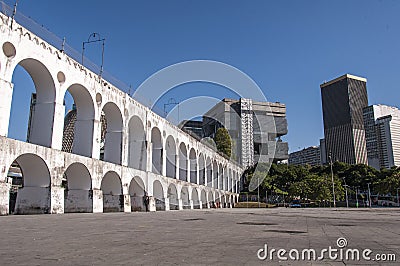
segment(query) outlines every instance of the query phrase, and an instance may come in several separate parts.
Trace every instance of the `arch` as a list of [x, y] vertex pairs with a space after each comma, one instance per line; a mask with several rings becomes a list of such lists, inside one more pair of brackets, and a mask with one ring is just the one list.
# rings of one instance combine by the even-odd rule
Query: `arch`
[[[56, 102], [56, 89], [54, 80], [48, 68], [41, 62], [32, 58], [25, 58], [19, 62], [13, 71], [13, 77], [12, 79], [14, 82], [16, 73], [18, 73], [18, 66], [22, 67], [28, 74], [32, 80], [35, 88], [35, 92], [33, 95], [29, 95], [31, 103], [31, 108], [26, 107], [29, 119], [27, 129], [26, 141], [35, 144], [47, 147], [52, 147], [54, 117]], [[10, 98], [11, 104], [11, 112], [8, 123], [9, 124], [8, 135], [13, 135], [13, 131], [21, 128], [21, 120], [13, 118], [14, 108], [21, 109], [21, 98], [18, 99], [18, 104], [15, 103], [15, 99], [17, 84], [13, 91], [13, 99]], [[29, 99], [25, 100], [29, 105]]]
[[188, 166], [187, 157], [187, 151], [185, 143], [181, 142], [179, 146], [179, 179], [184, 181], [188, 181], [187, 176], [187, 170]]
[[191, 148], [189, 152], [189, 156], [190, 170], [190, 182], [193, 183], [197, 184], [198, 183], [197, 178], [197, 162], [196, 153], [194, 149], [195, 148]]
[[123, 201], [124, 203], [122, 192], [122, 187], [120, 178], [117, 173], [113, 171], [108, 171], [104, 176], [101, 183], [101, 189], [103, 193], [103, 212], [119, 212], [123, 210]]
[[204, 208], [208, 208], [207, 201], [207, 197], [206, 192], [203, 188], [201, 191], [201, 194], [202, 208], [206, 209]]
[[181, 190], [181, 195], [182, 205], [183, 209], [190, 209], [191, 207], [189, 193], [188, 187], [184, 186], [183, 186]]
[[193, 208], [196, 209], [200, 209], [200, 201], [198, 193], [196, 188], [193, 188], [192, 191], [192, 196]]
[[205, 164], [204, 155], [200, 153], [199, 158], [198, 156], [199, 168], [199, 184], [202, 185], [206, 185], [206, 171]]
[[167, 177], [176, 178], [176, 159], [177, 155], [176, 154], [176, 144], [174, 138], [170, 135], [169, 135], [166, 140], [165, 146], [166, 154], [166, 175]]
[[121, 112], [119, 108], [116, 104], [112, 102], [107, 102], [104, 106], [101, 113], [104, 113], [104, 118], [103, 123], [105, 123], [105, 127], [102, 123], [102, 125], [105, 129], [104, 144], [104, 158], [102, 155], [99, 157], [105, 161], [117, 164], [121, 164], [122, 148], [122, 135], [123, 131], [122, 130], [123, 122]]
[[157, 211], [161, 210], [165, 210], [165, 205], [164, 190], [162, 185], [160, 181], [159, 180], [155, 180], [153, 183], [153, 195], [155, 199], [156, 205], [156, 209]]
[[225, 174], [223, 168], [222, 164], [218, 164], [218, 181], [217, 188], [221, 190], [223, 190], [223, 188], [224, 174]]
[[140, 177], [136, 176], [132, 178], [132, 179], [129, 186], [129, 193], [131, 200], [131, 211], [144, 211], [146, 210], [146, 206], [144, 204], [143, 197], [147, 194], [145, 186], [143, 181]]
[[213, 172], [211, 160], [209, 157], [207, 157], [206, 162], [206, 169], [207, 173], [206, 178], [207, 179], [206, 182], [207, 182], [206, 185], [210, 187], [212, 187], [213, 176]]
[[179, 210], [179, 203], [177, 190], [175, 185], [171, 183], [168, 188], [168, 193], [167, 195], [169, 199], [169, 206], [170, 210]]
[[213, 174], [212, 181], [212, 185], [214, 188], [218, 188], [218, 184], [219, 170], [218, 166], [215, 160], [212, 165], [212, 170]]
[[158, 174], [162, 174], [162, 149], [163, 151], [162, 139], [160, 130], [156, 127], [153, 127], [151, 131], [152, 154], [152, 172]]
[[145, 171], [146, 169], [147, 156], [146, 143], [146, 137], [142, 120], [138, 116], [134, 116], [129, 120], [128, 127], [128, 137], [129, 141], [128, 146], [128, 166], [132, 168]]
[[215, 202], [214, 195], [212, 191], [209, 191], [208, 194], [208, 201], [210, 208], [215, 208]]
[[18, 156], [10, 166], [9, 173], [19, 173], [13, 177], [12, 182], [14, 190], [10, 190], [10, 205], [9, 212], [17, 214], [31, 214], [50, 213], [50, 187], [51, 179], [49, 170], [47, 164], [42, 158], [35, 154], [26, 153]]
[[64, 195], [64, 213], [79, 212], [93, 212], [93, 205], [92, 194], [91, 190], [92, 186], [91, 176], [87, 168], [84, 164], [80, 163], [73, 163], [64, 171], [64, 182], [66, 182], [65, 186]]
[[93, 100], [87, 88], [79, 84], [72, 84], [67, 90], [71, 95], [74, 101], [73, 109], [69, 111], [65, 117], [64, 122], [62, 145], [62, 151], [76, 154], [88, 157], [92, 157], [93, 147], [93, 138], [95, 114], [94, 105]]

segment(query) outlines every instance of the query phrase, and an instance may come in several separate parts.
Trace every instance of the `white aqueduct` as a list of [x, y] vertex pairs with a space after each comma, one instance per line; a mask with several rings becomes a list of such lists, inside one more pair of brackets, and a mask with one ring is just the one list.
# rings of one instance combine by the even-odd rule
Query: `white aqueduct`
[[[15, 22], [10, 17], [0, 14], [0, 44], [2, 48], [0, 55], [0, 214], [9, 214], [11, 178], [7, 177], [11, 164], [18, 163], [23, 176], [23, 187], [18, 190], [14, 212], [23, 214], [32, 213], [97, 212], [143, 210], [143, 196], [146, 192], [150, 199], [150, 211], [160, 210], [210, 208], [210, 202], [221, 202], [220, 206], [230, 207], [238, 198], [238, 187], [240, 176], [243, 170], [240, 166], [226, 159], [153, 112], [149, 109], [80, 64], [64, 53]], [[13, 72], [18, 65], [24, 68], [31, 77], [36, 89], [37, 99], [31, 122], [29, 143], [7, 138], [13, 92]], [[65, 109], [63, 102], [67, 90], [72, 96], [77, 108], [77, 116], [75, 124], [73, 148], [71, 153], [62, 151], [62, 145]], [[107, 123], [103, 161], [99, 159], [100, 151], [101, 127], [100, 116], [104, 113]]]

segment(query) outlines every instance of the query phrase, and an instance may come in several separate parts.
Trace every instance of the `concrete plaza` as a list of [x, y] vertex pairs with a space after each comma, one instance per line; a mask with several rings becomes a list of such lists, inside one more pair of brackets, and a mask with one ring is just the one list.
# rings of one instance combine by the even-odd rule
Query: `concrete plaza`
[[277, 208], [275, 209], [229, 209], [193, 210], [145, 213], [74, 214], [51, 215], [9, 216], [0, 217], [0, 265], [184, 265], [339, 265], [364, 264], [379, 265], [376, 261], [332, 261], [328, 260], [307, 262], [303, 261], [279, 261], [275, 255], [273, 262], [269, 260], [262, 261], [257, 258], [257, 251], [267, 244], [269, 249], [313, 249], [320, 250], [330, 246], [337, 248], [336, 240], [340, 237], [345, 237], [348, 243], [347, 248], [371, 249], [374, 254], [396, 254], [396, 260], [400, 261], [400, 209], [301, 209]]

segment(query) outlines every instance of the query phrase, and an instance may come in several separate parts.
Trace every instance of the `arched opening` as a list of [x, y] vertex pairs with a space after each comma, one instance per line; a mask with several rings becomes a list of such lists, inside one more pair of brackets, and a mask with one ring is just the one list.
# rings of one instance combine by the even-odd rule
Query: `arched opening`
[[177, 190], [174, 184], [170, 184], [168, 188], [168, 192], [169, 204], [170, 210], [179, 210], [179, 206], [178, 195]]
[[136, 116], [134, 116], [130, 119], [128, 127], [129, 129], [129, 134], [128, 139], [129, 137], [128, 160], [128, 166], [132, 168], [145, 171], [146, 169], [147, 154], [146, 145], [146, 137], [143, 124], [140, 118]]
[[219, 192], [215, 191], [215, 203], [217, 208], [221, 208], [221, 197]]
[[206, 176], [205, 162], [203, 154], [200, 154], [199, 157], [199, 184], [202, 185], [206, 185], [206, 179], [205, 174]]
[[20, 61], [14, 70], [12, 80], [14, 84], [11, 105], [11, 109], [8, 127], [8, 137], [19, 140], [47, 147], [51, 147], [52, 143], [53, 126], [55, 107], [56, 90], [54, 81], [49, 71], [44, 64], [35, 59], [29, 58]]
[[93, 138], [95, 114], [93, 101], [91, 95], [85, 87], [79, 84], [72, 84], [67, 90], [64, 97], [64, 103], [73, 105], [64, 118], [64, 124], [62, 144], [62, 151], [76, 154], [88, 157], [92, 157], [93, 147]]
[[111, 102], [107, 102], [104, 106], [102, 110], [102, 114], [104, 114], [104, 119], [102, 122], [102, 128], [105, 128], [104, 144], [103, 149], [105, 154], [100, 153], [100, 159], [109, 162], [117, 164], [121, 164], [122, 148], [122, 128], [123, 124], [121, 112], [116, 104]]
[[209, 157], [207, 157], [206, 162], [206, 169], [207, 173], [206, 180], [207, 178], [206, 183], [207, 181], [206, 185], [210, 187], [212, 187], [213, 173], [213, 171], [211, 161]]
[[214, 188], [218, 188], [218, 181], [219, 171], [217, 163], [214, 160], [213, 165], [213, 178], [212, 176], [213, 180], [212, 178], [213, 182], [213, 186]]
[[226, 195], [222, 195], [221, 198], [221, 206], [222, 208], [226, 208], [227, 206]]
[[189, 153], [190, 171], [190, 182], [193, 183], [197, 184], [197, 164], [196, 153], [194, 149], [192, 148], [191, 148]]
[[157, 211], [161, 210], [165, 210], [165, 205], [164, 190], [160, 181], [156, 180], [155, 180], [153, 184], [153, 195], [155, 199], [156, 205], [156, 209]]
[[34, 154], [24, 154], [16, 158], [9, 168], [8, 177], [12, 178], [12, 186], [10, 190], [9, 207], [9, 214], [35, 214], [50, 213], [50, 202], [51, 198], [50, 191], [50, 183], [51, 177], [46, 163], [38, 156]]
[[177, 158], [176, 151], [176, 146], [174, 138], [172, 136], [168, 136], [166, 140], [165, 148], [166, 152], [166, 175], [167, 177], [176, 178], [176, 156]]
[[119, 176], [116, 172], [110, 171], [105, 174], [101, 183], [101, 189], [103, 193], [103, 212], [119, 212], [123, 211], [123, 205], [124, 201], [122, 193], [122, 187], [121, 182]]
[[208, 201], [210, 208], [214, 208], [216, 207], [215, 205], [215, 201], [214, 196], [212, 191], [209, 191], [208, 194]]
[[91, 177], [89, 172], [85, 165], [78, 163], [73, 163], [68, 167], [64, 173], [63, 187], [65, 188], [64, 193], [64, 213], [83, 212], [93, 212], [93, 196], [91, 188]]
[[161, 134], [160, 130], [156, 127], [153, 127], [153, 128], [151, 132], [152, 154], [152, 172], [157, 174], [161, 174], [162, 172], [162, 156], [163, 150]]
[[229, 169], [228, 182], [228, 191], [232, 192], [232, 171], [233, 170]]
[[129, 186], [129, 193], [131, 200], [131, 211], [146, 211], [146, 207], [144, 204], [144, 196], [147, 195], [147, 194], [144, 183], [140, 177], [136, 176], [132, 178], [132, 179]]
[[223, 169], [222, 164], [219, 164], [218, 167], [218, 189], [223, 190], [223, 183], [224, 177], [224, 173]]
[[196, 209], [200, 209], [200, 202], [198, 193], [196, 188], [193, 188], [192, 193], [193, 208]]
[[187, 178], [187, 156], [187, 152], [186, 145], [182, 142], [179, 146], [179, 179], [184, 181], [188, 181]]
[[183, 209], [189, 209], [191, 208], [190, 204], [190, 200], [188, 188], [186, 187], [182, 187], [181, 193], [181, 197]]
[[203, 209], [207, 208], [207, 201], [206, 192], [205, 190], [201, 190], [201, 195], [202, 207]]

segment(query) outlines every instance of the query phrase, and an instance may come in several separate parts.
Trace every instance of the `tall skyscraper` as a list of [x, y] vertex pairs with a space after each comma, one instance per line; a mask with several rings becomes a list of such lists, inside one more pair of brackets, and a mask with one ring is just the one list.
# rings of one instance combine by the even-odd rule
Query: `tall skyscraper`
[[367, 164], [367, 156], [364, 125], [363, 120], [363, 108], [368, 107], [368, 101], [366, 85], [366, 79], [361, 77], [345, 74], [345, 75], [320, 85], [322, 98], [323, 119], [324, 123], [325, 146], [328, 163], [330, 155], [333, 161], [339, 161], [351, 164], [358, 164], [360, 163]]
[[400, 111], [398, 108], [384, 105], [372, 105], [364, 108], [364, 121], [366, 137], [366, 143], [368, 159], [368, 164], [376, 169], [385, 168], [390, 168], [394, 166], [400, 166]]

